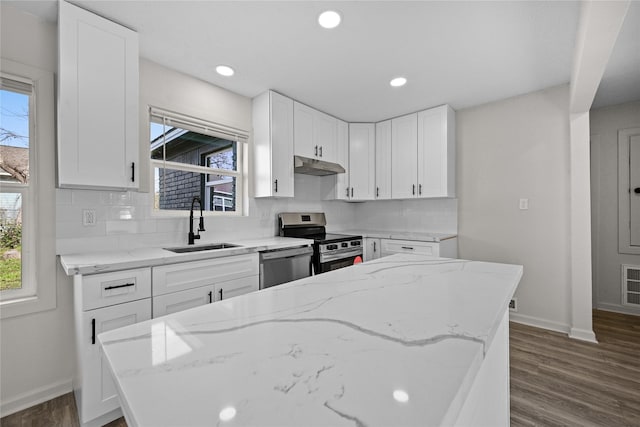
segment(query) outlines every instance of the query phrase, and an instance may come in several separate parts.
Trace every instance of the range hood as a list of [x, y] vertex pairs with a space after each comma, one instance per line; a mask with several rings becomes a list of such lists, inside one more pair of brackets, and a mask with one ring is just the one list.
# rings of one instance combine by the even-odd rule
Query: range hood
[[294, 156], [294, 173], [298, 173], [319, 176], [333, 175], [346, 172], [342, 166], [336, 163], [326, 162], [326, 161], [299, 156]]

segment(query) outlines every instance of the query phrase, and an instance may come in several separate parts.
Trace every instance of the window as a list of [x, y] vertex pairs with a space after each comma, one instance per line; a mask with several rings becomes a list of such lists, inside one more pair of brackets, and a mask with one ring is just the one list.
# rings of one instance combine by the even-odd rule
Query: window
[[52, 73], [4, 59], [2, 59], [0, 70], [0, 290], [1, 318], [49, 309], [55, 307], [55, 270], [55, 217], [49, 213], [54, 209], [54, 168], [55, 148], [54, 121], [53, 80]]
[[31, 249], [28, 239], [23, 239], [23, 229], [26, 235], [32, 226], [25, 203], [32, 198], [29, 179], [30, 151], [30, 143], [33, 133], [33, 88], [31, 83], [3, 75], [0, 84], [0, 257], [0, 290], [3, 298], [11, 293], [10, 297], [35, 295], [34, 282], [26, 279]]
[[194, 198], [198, 197], [202, 202], [202, 209], [208, 211], [216, 211], [222, 214], [241, 215], [243, 195], [243, 153], [246, 143], [247, 134], [243, 131], [189, 117], [152, 108], [150, 115], [150, 150], [151, 164], [154, 174], [155, 210], [190, 210]]

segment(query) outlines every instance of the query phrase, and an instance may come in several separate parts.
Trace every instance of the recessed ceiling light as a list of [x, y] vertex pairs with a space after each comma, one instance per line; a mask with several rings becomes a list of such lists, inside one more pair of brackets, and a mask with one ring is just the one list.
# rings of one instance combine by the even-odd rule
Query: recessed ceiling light
[[399, 77], [395, 78], [390, 81], [390, 85], [394, 87], [399, 87], [405, 85], [407, 81], [407, 79], [403, 77]]
[[222, 421], [228, 421], [234, 418], [236, 414], [236, 410], [235, 408], [230, 406], [230, 407], [223, 408], [219, 414], [219, 419]]
[[216, 72], [221, 75], [224, 76], [230, 76], [234, 75], [234, 71], [233, 68], [230, 67], [225, 65], [220, 65], [216, 67]]
[[393, 398], [397, 401], [401, 403], [405, 403], [409, 401], [409, 396], [407, 392], [403, 390], [398, 389], [393, 391]]
[[320, 26], [327, 29], [331, 29], [337, 27], [341, 21], [341, 17], [339, 13], [334, 11], [329, 10], [324, 12], [319, 15], [318, 21]]

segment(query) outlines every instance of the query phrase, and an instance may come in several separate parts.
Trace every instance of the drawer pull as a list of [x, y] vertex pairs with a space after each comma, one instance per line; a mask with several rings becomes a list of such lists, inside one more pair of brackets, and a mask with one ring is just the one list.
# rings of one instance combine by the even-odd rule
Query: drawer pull
[[135, 286], [135, 283], [125, 283], [127, 284], [116, 285], [105, 287], [104, 290], [108, 290], [121, 288]]
[[402, 246], [402, 249], [410, 250], [414, 250], [414, 247]]
[[95, 329], [96, 324], [96, 320], [94, 317], [91, 322], [92, 326], [91, 344], [94, 345], [95, 345], [95, 340], [96, 336]]

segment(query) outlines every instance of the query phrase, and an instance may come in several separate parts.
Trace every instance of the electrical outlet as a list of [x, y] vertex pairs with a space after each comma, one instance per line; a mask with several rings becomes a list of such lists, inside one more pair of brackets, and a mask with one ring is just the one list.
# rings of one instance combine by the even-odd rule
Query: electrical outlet
[[86, 226], [95, 226], [96, 224], [96, 211], [93, 209], [84, 209], [83, 212], [83, 225]]
[[511, 299], [508, 306], [510, 311], [517, 312], [517, 298], [512, 298], [514, 299]]

